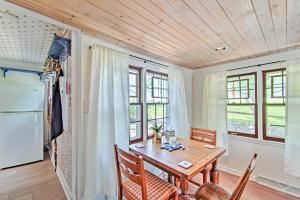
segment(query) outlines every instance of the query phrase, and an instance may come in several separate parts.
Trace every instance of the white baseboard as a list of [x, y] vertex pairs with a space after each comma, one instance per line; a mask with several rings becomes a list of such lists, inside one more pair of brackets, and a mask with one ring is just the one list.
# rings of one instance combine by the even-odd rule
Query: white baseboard
[[[251, 174], [250, 179], [258, 184], [265, 186], [278, 191], [284, 193], [297, 197], [300, 197], [300, 195], [296, 193], [288, 191], [288, 190], [278, 187], [274, 187], [274, 186], [265, 182], [259, 180], [263, 177], [259, 177], [256, 175]], [[244, 173], [240, 171], [223, 165], [219, 165], [218, 168], [221, 170], [237, 176], [240, 176]], [[279, 183], [279, 182], [275, 180], [269, 179], [269, 180], [274, 182]], [[293, 187], [288, 185], [287, 184], [287, 188]]]
[[[219, 163], [218, 168], [221, 170], [237, 176], [240, 176], [244, 173], [240, 171], [226, 166], [224, 165], [220, 165]], [[250, 179], [251, 180], [257, 182], [257, 176], [253, 174], [251, 174]]]
[[56, 173], [62, 186], [66, 196], [67, 200], [72, 200], [73, 198], [72, 199], [72, 194], [64, 177], [62, 173], [62, 172], [58, 166], [56, 172]]
[[[67, 200], [71, 200], [73, 199], [72, 196], [71, 190], [70, 190], [66, 181], [60, 168], [57, 165], [56, 173], [60, 182], [62, 186], [67, 199]], [[53, 167], [55, 167], [54, 158], [55, 157], [50, 155], [52, 154], [49, 151], [50, 158], [53, 165]]]

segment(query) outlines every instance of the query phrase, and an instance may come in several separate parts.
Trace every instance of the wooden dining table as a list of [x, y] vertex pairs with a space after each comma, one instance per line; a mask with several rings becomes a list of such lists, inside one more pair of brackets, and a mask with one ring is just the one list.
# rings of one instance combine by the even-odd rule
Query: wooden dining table
[[[217, 162], [219, 157], [224, 154], [226, 150], [223, 148], [216, 147], [212, 149], [205, 147], [205, 143], [200, 142], [181, 138], [177, 138], [177, 142], [181, 143], [185, 147], [180, 149], [169, 152], [169, 151], [161, 148], [161, 143], [155, 143], [150, 140], [140, 143], [144, 145], [142, 148], [137, 146], [137, 144], [133, 144], [129, 146], [129, 150], [134, 154], [142, 156], [145, 161], [154, 166], [162, 170], [175, 177], [179, 180], [181, 192], [180, 199], [189, 199], [188, 192], [189, 185], [189, 181], [195, 176], [201, 172], [206, 171], [207, 167], [212, 165], [212, 169], [204, 174], [204, 182], [210, 181], [215, 183], [219, 183], [219, 173], [217, 167]], [[183, 161], [187, 161], [193, 164], [190, 168], [186, 169], [178, 165]]]

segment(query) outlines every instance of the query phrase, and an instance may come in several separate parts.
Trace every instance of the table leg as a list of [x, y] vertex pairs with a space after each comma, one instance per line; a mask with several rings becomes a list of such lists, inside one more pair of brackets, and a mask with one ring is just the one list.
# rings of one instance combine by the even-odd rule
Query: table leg
[[219, 184], [219, 170], [217, 168], [217, 160], [215, 160], [212, 164], [212, 169], [210, 173], [210, 178], [213, 183], [218, 184]]
[[176, 177], [174, 177], [174, 184], [177, 188], [179, 184], [177, 183], [179, 183], [179, 179]]
[[178, 199], [183, 200], [188, 200], [189, 198], [187, 191], [188, 193], [188, 186], [189, 182], [187, 178], [185, 177], [180, 177], [180, 187], [181, 191], [180, 198]]
[[203, 172], [203, 184], [210, 182], [209, 181], [211, 169], [211, 166], [207, 166], [203, 171], [202, 174]]

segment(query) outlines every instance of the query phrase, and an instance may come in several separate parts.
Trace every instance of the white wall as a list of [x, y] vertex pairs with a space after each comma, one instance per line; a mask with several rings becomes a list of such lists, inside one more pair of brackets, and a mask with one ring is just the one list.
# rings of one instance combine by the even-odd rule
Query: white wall
[[11, 60], [0, 58], [0, 66], [3, 67], [14, 68], [23, 69], [39, 71], [42, 71], [43, 65], [44, 64], [30, 63], [26, 62], [22, 62]]
[[[228, 168], [231, 170], [239, 172], [243, 171], [253, 153], [257, 152], [259, 156], [256, 169], [254, 174], [292, 185], [300, 188], [300, 178], [295, 177], [284, 173], [284, 144], [270, 141], [263, 141], [262, 138], [261, 127], [259, 130], [259, 139], [255, 139], [236, 136], [229, 136], [229, 143], [228, 156], [222, 158], [220, 164], [224, 167]], [[196, 127], [200, 127], [201, 113], [202, 91], [203, 79], [206, 74], [214, 72], [223, 71], [254, 65], [277, 61], [295, 59], [300, 58], [300, 50], [292, 50], [294, 51], [285, 52], [257, 58], [221, 65], [195, 70], [193, 74], [193, 81], [192, 102], [193, 102], [192, 109], [193, 110], [192, 117], [192, 125]], [[248, 72], [256, 70], [261, 70], [257, 67], [231, 71], [231, 74], [235, 73]], [[279, 67], [283, 63], [273, 64], [273, 66]], [[261, 117], [258, 118], [258, 123], [261, 123]], [[263, 102], [261, 97], [258, 102], [259, 103]], [[259, 83], [262, 79], [258, 79]], [[262, 84], [258, 84], [259, 87]]]

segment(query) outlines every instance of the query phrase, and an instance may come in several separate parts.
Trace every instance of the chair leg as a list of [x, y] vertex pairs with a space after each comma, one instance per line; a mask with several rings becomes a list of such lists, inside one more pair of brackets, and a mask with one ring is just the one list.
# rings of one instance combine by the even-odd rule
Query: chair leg
[[170, 174], [168, 174], [168, 182], [172, 184], [177, 187], [179, 183], [179, 179], [174, 176]]
[[172, 184], [172, 175], [168, 173], [168, 178], [167, 176], [168, 182]]
[[176, 191], [172, 197], [173, 200], [178, 200], [178, 193]]
[[174, 200], [178, 200], [178, 195], [177, 193], [174, 197]]
[[179, 184], [179, 179], [175, 177], [174, 178], [174, 184], [177, 188]]
[[119, 191], [118, 196], [118, 200], [122, 200], [122, 195]]

